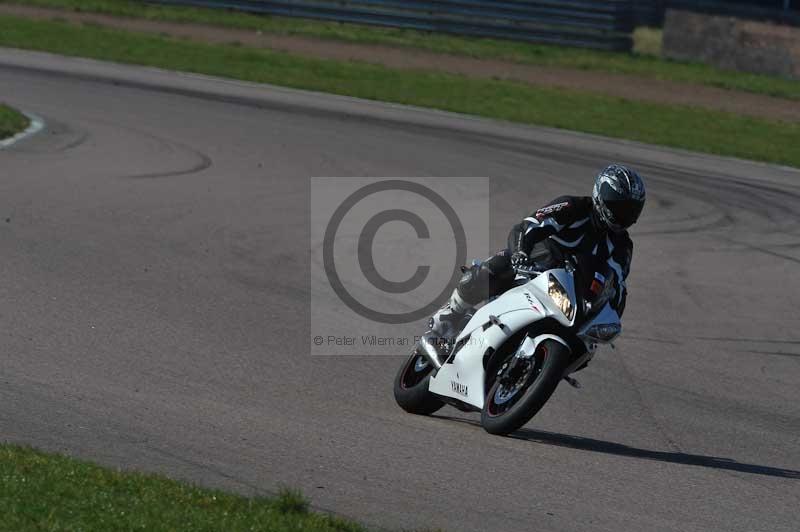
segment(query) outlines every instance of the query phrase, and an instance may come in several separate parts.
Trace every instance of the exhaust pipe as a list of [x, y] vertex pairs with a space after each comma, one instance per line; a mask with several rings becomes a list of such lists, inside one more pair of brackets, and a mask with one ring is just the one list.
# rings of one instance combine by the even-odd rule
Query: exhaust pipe
[[419, 344], [422, 352], [437, 371], [442, 367], [442, 363], [439, 360], [439, 355], [437, 349], [428, 339], [427, 335], [423, 335], [420, 339]]

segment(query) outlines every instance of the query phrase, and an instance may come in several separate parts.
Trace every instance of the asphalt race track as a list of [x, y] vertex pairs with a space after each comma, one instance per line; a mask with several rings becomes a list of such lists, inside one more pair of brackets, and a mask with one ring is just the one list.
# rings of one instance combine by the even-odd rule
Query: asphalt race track
[[[0, 49], [0, 99], [44, 118], [46, 129], [0, 153], [0, 433], [2, 439], [65, 452], [110, 465], [147, 470], [247, 493], [275, 491], [280, 483], [299, 487], [320, 507], [387, 529], [437, 527], [450, 531], [798, 531], [800, 521], [800, 171], [369, 102]], [[447, 408], [430, 418], [405, 415], [394, 403], [390, 386], [401, 357], [309, 357], [308, 270], [309, 177], [328, 175], [430, 176], [491, 175], [494, 244], [503, 245], [508, 227], [534, 207], [562, 193], [588, 194], [593, 173], [615, 159], [640, 169], [648, 183], [648, 207], [632, 235], [636, 244], [623, 339], [579, 375], [583, 390], [561, 386], [543, 412], [512, 438], [489, 437], [477, 424], [478, 416]]]

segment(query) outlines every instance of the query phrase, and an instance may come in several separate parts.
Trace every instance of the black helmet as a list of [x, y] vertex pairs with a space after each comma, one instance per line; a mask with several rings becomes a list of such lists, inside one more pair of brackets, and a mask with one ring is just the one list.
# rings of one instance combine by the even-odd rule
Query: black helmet
[[592, 195], [594, 210], [600, 221], [612, 231], [618, 232], [628, 228], [637, 221], [645, 203], [645, 188], [641, 177], [634, 171], [621, 165], [615, 164], [609, 166], [599, 173], [595, 179]]

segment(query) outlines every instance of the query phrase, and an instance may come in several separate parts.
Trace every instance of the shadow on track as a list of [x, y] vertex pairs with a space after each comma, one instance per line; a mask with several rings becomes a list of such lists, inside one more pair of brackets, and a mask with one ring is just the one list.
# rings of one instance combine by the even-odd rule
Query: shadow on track
[[[580, 450], [640, 459], [695, 466], [745, 473], [792, 479], [800, 479], [800, 471], [738, 462], [731, 459], [678, 452], [649, 450], [597, 439], [523, 428], [508, 436], [513, 439]], [[480, 426], [478, 422], [464, 419], [445, 416], [432, 416], [448, 420], [466, 423], [471, 425]]]

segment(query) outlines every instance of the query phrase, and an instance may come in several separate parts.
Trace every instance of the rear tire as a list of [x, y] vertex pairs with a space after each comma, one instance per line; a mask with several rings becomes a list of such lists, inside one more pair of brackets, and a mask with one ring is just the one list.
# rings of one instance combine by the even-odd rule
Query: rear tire
[[501, 387], [505, 386], [499, 378], [492, 384], [487, 393], [481, 415], [481, 424], [486, 431], [492, 434], [505, 435], [515, 431], [529, 421], [546, 403], [562, 379], [571, 359], [569, 350], [563, 345], [553, 340], [544, 340], [538, 347], [531, 361], [534, 368], [539, 367], [538, 374], [534, 369], [517, 393], [519, 397], [509, 406], [508, 392]]
[[433, 366], [424, 355], [419, 354], [415, 348], [411, 355], [404, 361], [397, 374], [394, 381], [394, 394], [396, 402], [405, 411], [413, 414], [424, 415], [432, 414], [444, 406], [444, 403], [428, 390]]

